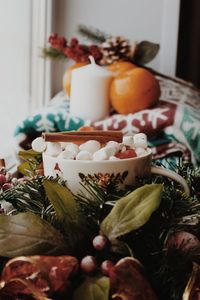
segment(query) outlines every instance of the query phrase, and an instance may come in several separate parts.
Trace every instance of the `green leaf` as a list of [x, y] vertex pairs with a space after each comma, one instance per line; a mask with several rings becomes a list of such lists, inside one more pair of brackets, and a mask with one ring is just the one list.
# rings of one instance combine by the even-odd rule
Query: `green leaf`
[[18, 166], [18, 172], [24, 175], [29, 177], [33, 177], [37, 168], [42, 161], [42, 154], [34, 151], [35, 150], [29, 149], [31, 150], [23, 151], [19, 151], [18, 155], [24, 160], [26, 161], [22, 163]]
[[33, 174], [33, 170], [30, 163], [28, 162], [24, 162], [20, 164], [17, 168], [18, 172], [24, 175], [24, 176], [31, 177]]
[[99, 278], [95, 278], [91, 279], [91, 278], [85, 280], [75, 291], [73, 296], [73, 300], [108, 300], [109, 298], [109, 278], [107, 277], [103, 277]]
[[55, 181], [50, 180], [46, 179], [48, 180], [44, 180], [43, 185], [46, 193], [49, 200], [52, 204], [55, 210], [57, 218], [61, 223], [65, 221], [66, 219], [73, 223], [78, 223], [79, 219], [78, 218], [78, 211], [77, 204], [72, 193], [71, 193], [67, 187], [63, 186]]
[[163, 188], [161, 184], [152, 184], [146, 185], [137, 189], [131, 193], [117, 201], [115, 205], [111, 211], [103, 221], [100, 226], [101, 232], [107, 236], [111, 241], [119, 237], [137, 229], [144, 225], [149, 219], [152, 214], [159, 206], [161, 198], [161, 193]]
[[71, 193], [67, 187], [61, 185], [55, 181], [50, 180], [46, 179], [43, 183], [44, 188], [49, 201], [51, 202], [54, 208], [57, 220], [59, 224], [61, 230], [64, 234], [67, 241], [68, 249], [69, 247], [71, 253], [78, 255], [78, 253], [82, 251], [82, 245], [88, 237], [88, 229], [85, 224], [85, 220], [79, 210], [77, 203], [74, 198], [73, 194]]
[[154, 43], [147, 41], [142, 41], [137, 45], [137, 49], [135, 54], [133, 58], [134, 62], [138, 63], [139, 64], [146, 64], [148, 63], [155, 58], [160, 48], [159, 44]]
[[19, 151], [18, 155], [25, 160], [32, 158], [37, 158], [42, 156], [41, 153], [39, 153], [31, 149], [30, 150], [26, 150], [25, 152], [25, 150], [21, 151]]
[[57, 49], [50, 47], [46, 47], [40, 52], [42, 52], [41, 54], [42, 58], [47, 58], [56, 60], [63, 59], [61, 60], [65, 59], [67, 60], [68, 58], [63, 52]]
[[63, 238], [62, 234], [49, 224], [38, 216], [32, 213], [20, 213], [12, 216], [0, 214], [0, 256], [9, 257], [21, 256], [30, 255], [42, 255], [40, 254], [50, 255], [61, 254], [68, 250]]
[[133, 252], [127, 243], [124, 242], [117, 239], [113, 240], [112, 239], [111, 247], [111, 251], [125, 257], [126, 256], [134, 256], [133, 253]]

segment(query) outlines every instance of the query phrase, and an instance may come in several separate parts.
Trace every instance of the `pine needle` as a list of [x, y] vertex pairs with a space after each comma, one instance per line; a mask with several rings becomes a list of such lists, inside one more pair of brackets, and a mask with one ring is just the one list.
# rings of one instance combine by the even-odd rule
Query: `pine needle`
[[78, 33], [82, 35], [82, 36], [87, 38], [87, 39], [97, 43], [103, 43], [107, 39], [109, 35], [97, 29], [85, 26], [85, 25], [80, 24], [77, 29]]
[[17, 212], [31, 212], [40, 216], [51, 223], [55, 223], [55, 212], [46, 195], [42, 184], [45, 177], [41, 176], [37, 176], [24, 183], [19, 184], [3, 192], [0, 196], [0, 201], [4, 200], [12, 204]]
[[63, 59], [68, 59], [64, 54], [63, 52], [51, 47], [47, 47], [43, 49], [42, 52], [42, 57], [44, 58], [48, 58], [56, 60]]

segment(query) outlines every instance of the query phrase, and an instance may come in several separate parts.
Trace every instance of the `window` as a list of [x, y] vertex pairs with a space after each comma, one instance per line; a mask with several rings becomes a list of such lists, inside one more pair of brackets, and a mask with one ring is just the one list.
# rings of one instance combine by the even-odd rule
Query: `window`
[[45, 45], [47, 38], [51, 31], [51, 10], [52, 0], [0, 0], [0, 38], [1, 42], [0, 53], [0, 157], [10, 157], [13, 151], [13, 133], [16, 126], [20, 121], [32, 111], [47, 102], [51, 98], [50, 89], [50, 62], [45, 61], [41, 56], [41, 48]]

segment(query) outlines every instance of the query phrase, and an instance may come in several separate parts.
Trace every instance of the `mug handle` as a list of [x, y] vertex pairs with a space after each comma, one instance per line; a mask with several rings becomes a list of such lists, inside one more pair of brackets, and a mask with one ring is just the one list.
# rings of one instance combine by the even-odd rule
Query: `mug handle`
[[187, 196], [188, 195], [189, 197], [190, 193], [190, 190], [188, 185], [185, 179], [181, 176], [175, 172], [164, 168], [163, 167], [153, 166], [151, 168], [151, 172], [152, 174], [156, 174], [160, 175], [165, 176], [174, 180], [181, 184]]

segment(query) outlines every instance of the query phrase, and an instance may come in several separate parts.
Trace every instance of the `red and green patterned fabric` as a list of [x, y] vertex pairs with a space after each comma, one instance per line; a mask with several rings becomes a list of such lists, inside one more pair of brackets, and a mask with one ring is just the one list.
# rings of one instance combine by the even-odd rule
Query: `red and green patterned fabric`
[[178, 157], [182, 155], [186, 158], [191, 159], [194, 164], [200, 164], [200, 91], [190, 84], [184, 81], [177, 79], [158, 76], [161, 89], [161, 94], [160, 99], [156, 107], [131, 114], [124, 115], [113, 113], [106, 119], [95, 122], [88, 120], [82, 120], [70, 115], [70, 102], [62, 92], [53, 99], [48, 106], [43, 108], [38, 112], [22, 121], [17, 127], [15, 133], [16, 144], [21, 147], [28, 147], [27, 145], [31, 140], [45, 131], [64, 131], [75, 130], [84, 125], [91, 125], [98, 129], [103, 129], [122, 130], [124, 134], [132, 134], [140, 132], [144, 132], [148, 135], [149, 141], [153, 151], [154, 158], [160, 159], [164, 157]]

